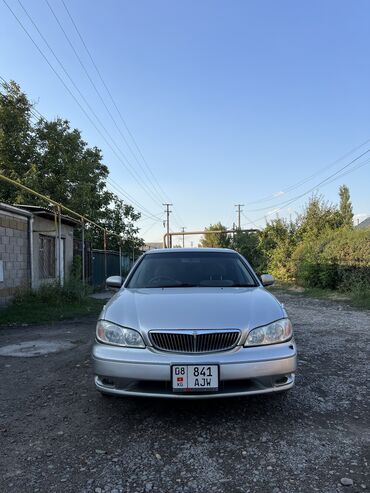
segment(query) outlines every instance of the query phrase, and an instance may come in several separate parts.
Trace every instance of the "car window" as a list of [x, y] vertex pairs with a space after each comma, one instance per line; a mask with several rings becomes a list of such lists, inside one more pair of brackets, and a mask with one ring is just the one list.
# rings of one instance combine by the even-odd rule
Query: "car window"
[[252, 287], [256, 286], [256, 282], [253, 276], [241, 259], [237, 254], [229, 253], [175, 252], [167, 253], [160, 253], [145, 255], [134, 272], [126, 287], [131, 288], [195, 287]]

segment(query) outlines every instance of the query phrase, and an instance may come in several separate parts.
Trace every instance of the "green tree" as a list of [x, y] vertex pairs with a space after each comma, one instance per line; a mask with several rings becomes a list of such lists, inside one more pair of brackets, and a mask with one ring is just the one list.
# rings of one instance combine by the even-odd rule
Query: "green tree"
[[266, 268], [267, 259], [262, 249], [258, 232], [247, 232], [237, 231], [233, 236], [231, 243], [231, 248], [237, 251], [247, 259], [258, 274], [262, 274]]
[[113, 194], [106, 189], [106, 182], [109, 172], [108, 168], [102, 161], [101, 151], [97, 148], [89, 148], [82, 138], [79, 130], [71, 128], [67, 120], [58, 119], [50, 122], [41, 119], [36, 126], [37, 152], [37, 164], [31, 179], [35, 181], [34, 186], [46, 190], [53, 199], [66, 205], [72, 209], [96, 220], [103, 219], [106, 211], [113, 198]]
[[294, 266], [292, 262], [292, 255], [297, 243], [297, 229], [296, 225], [293, 221], [289, 221], [279, 218], [268, 223], [264, 229], [260, 234], [259, 238], [260, 240], [259, 245], [261, 250], [267, 261], [267, 270], [277, 278], [284, 281], [291, 280], [294, 274]]
[[316, 238], [325, 231], [330, 230], [334, 230], [342, 226], [342, 220], [341, 215], [337, 207], [329, 203], [320, 195], [313, 195], [310, 199], [302, 214], [298, 218], [298, 222], [297, 235], [300, 240], [306, 240]]
[[206, 248], [226, 248], [230, 247], [230, 237], [226, 232], [227, 228], [219, 222], [218, 223], [211, 225], [207, 228], [205, 228], [205, 231], [221, 231], [218, 233], [205, 233], [203, 237], [200, 242], [200, 246]]
[[[34, 162], [36, 145], [34, 131], [31, 121], [31, 111], [33, 106], [17, 84], [12, 81], [8, 84], [4, 83], [0, 85], [0, 172], [5, 175], [13, 179], [19, 180], [27, 177], [31, 169], [32, 163]], [[2, 182], [0, 190], [0, 200], [11, 204], [19, 201], [20, 191], [13, 186]]]
[[[90, 148], [82, 138], [79, 130], [71, 128], [69, 121], [59, 118], [51, 122], [41, 118], [34, 124], [31, 120], [33, 105], [17, 84], [13, 82], [0, 86], [0, 172], [9, 177], [22, 182], [26, 185], [77, 212], [121, 236], [124, 250], [137, 255], [144, 241], [138, 235], [138, 228], [134, 225], [141, 215], [132, 206], [125, 203], [107, 189], [106, 183], [109, 173], [108, 167], [104, 164], [101, 151], [95, 147]], [[11, 204], [22, 203], [48, 206], [38, 198], [13, 186], [0, 182], [0, 200]], [[103, 248], [103, 236], [101, 231], [86, 225], [86, 239], [93, 239], [93, 246]], [[121, 241], [117, 236], [110, 235], [108, 241], [110, 249], [117, 249]], [[74, 234], [80, 235], [77, 227]]]
[[[96, 222], [110, 231], [117, 233], [119, 235], [107, 235], [107, 249], [112, 250], [118, 250], [121, 245], [123, 252], [132, 256], [133, 251], [136, 257], [140, 252], [145, 242], [138, 236], [138, 229], [134, 223], [140, 218], [140, 214], [134, 210], [132, 206], [124, 203], [122, 200], [115, 196], [113, 196], [111, 203], [104, 208], [102, 216], [103, 219]], [[100, 231], [94, 230], [94, 245], [98, 248], [104, 248], [104, 238]]]
[[351, 228], [353, 227], [353, 212], [349, 188], [345, 185], [341, 185], [339, 189], [339, 194], [340, 200], [339, 209], [343, 224], [343, 226]]

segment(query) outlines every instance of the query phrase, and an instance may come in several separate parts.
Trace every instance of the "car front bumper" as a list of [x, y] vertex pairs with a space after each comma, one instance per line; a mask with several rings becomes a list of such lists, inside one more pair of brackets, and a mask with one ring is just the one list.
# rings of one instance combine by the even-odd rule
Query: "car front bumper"
[[[292, 340], [285, 343], [266, 346], [244, 348], [239, 346], [229, 351], [215, 353], [197, 354], [186, 354], [158, 351], [150, 347], [144, 349], [126, 348], [111, 346], [95, 342], [92, 357], [96, 388], [106, 394], [192, 399], [239, 396], [244, 395], [284, 391], [294, 386], [294, 374], [297, 364], [297, 353], [295, 344]], [[171, 365], [180, 365], [215, 364], [219, 365], [219, 388], [218, 392], [190, 393], [176, 393], [172, 392], [171, 375]]]

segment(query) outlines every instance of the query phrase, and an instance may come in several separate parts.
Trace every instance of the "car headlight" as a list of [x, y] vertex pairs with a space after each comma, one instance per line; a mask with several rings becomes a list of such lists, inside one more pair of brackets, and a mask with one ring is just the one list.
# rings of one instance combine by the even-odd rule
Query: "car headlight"
[[96, 336], [98, 340], [104, 343], [109, 344], [127, 347], [131, 347], [144, 348], [145, 346], [144, 342], [140, 334], [136, 330], [125, 328], [104, 320], [99, 320], [96, 327]]
[[256, 346], [263, 345], [274, 344], [287, 341], [292, 337], [293, 330], [292, 325], [289, 319], [285, 318], [274, 322], [268, 325], [252, 329], [249, 333], [246, 341], [244, 346]]

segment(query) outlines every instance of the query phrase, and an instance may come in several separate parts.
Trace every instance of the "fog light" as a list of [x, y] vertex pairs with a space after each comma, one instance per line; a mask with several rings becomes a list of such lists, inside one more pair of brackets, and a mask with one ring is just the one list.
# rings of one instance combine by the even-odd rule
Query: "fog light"
[[286, 376], [282, 376], [284, 377], [281, 377], [276, 380], [275, 381], [275, 385], [277, 386], [286, 384], [288, 381], [288, 377]]

